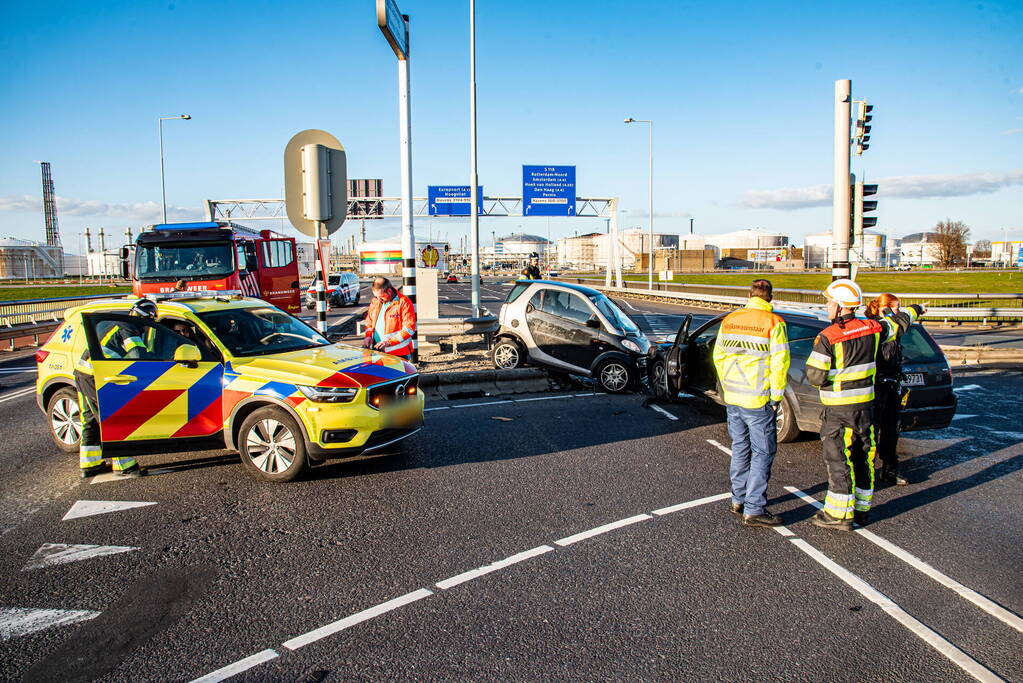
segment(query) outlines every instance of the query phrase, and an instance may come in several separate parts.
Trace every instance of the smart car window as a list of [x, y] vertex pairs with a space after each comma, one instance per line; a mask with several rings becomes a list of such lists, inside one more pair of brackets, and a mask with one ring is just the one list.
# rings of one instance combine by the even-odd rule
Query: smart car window
[[548, 313], [583, 324], [593, 314], [592, 310], [580, 296], [570, 292], [550, 290], [544, 300], [543, 310]]
[[[516, 300], [530, 285], [519, 284], [515, 284], [509, 293], [506, 299], [506, 303], [510, 303]], [[538, 305], [534, 303], [534, 307]], [[535, 295], [533, 299], [536, 299]]]

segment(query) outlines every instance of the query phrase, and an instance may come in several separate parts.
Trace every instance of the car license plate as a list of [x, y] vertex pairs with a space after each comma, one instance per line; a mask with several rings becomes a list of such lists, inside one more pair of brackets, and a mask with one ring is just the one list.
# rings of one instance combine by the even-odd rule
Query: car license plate
[[925, 383], [925, 377], [923, 373], [907, 373], [903, 382], [904, 386], [923, 386]]

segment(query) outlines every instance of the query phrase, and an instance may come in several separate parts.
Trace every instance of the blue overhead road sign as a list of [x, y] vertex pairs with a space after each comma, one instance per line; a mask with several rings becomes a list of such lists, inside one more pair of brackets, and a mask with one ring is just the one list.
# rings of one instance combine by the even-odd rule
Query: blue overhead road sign
[[[428, 186], [428, 214], [432, 216], [468, 216], [471, 212], [471, 195], [470, 186]], [[477, 200], [479, 214], [483, 214], [483, 186], [477, 186]]]
[[523, 216], [574, 216], [576, 208], [576, 166], [538, 166], [523, 165]]

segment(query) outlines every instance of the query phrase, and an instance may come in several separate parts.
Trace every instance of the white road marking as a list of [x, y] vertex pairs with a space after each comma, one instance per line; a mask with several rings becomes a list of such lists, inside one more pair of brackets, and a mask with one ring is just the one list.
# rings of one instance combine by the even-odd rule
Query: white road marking
[[273, 649], [267, 649], [219, 669], [194, 680], [190, 683], [217, 683], [275, 658], [280, 655]]
[[673, 513], [679, 511], [730, 498], [730, 493], [726, 492], [670, 506], [651, 511], [653, 515], [661, 516]]
[[0, 608], [0, 642], [19, 636], [24, 635], [55, 626], [63, 626], [91, 619], [99, 615], [98, 611], [20, 608]]
[[452, 406], [442, 406], [429, 408], [425, 408], [425, 411], [456, 409], [513, 403], [530, 401], [551, 400], [565, 399], [584, 396], [600, 395], [598, 394], [568, 394], [562, 395], [517, 399], [507, 399], [503, 400], [474, 403], [469, 403]]
[[465, 306], [453, 304], [447, 304], [452, 307], [470, 311], [473, 309], [472, 308]]
[[723, 452], [727, 455], [731, 456], [731, 449], [724, 446], [715, 440], [707, 439], [706, 441], [710, 444], [714, 446]]
[[136, 547], [74, 544], [52, 544], [48, 543], [42, 545], [33, 555], [21, 571], [29, 571], [55, 565], [69, 563], [103, 556], [123, 553], [140, 549]]
[[445, 590], [496, 571], [554, 550], [550, 545], [542, 545], [519, 553], [485, 566], [462, 573], [435, 583], [436, 587]]
[[772, 528], [783, 536], [788, 537], [795, 537], [796, 535], [784, 525], [776, 526]]
[[971, 384], [959, 387], [953, 387], [953, 391], [956, 392], [970, 391], [983, 388], [979, 385], [975, 384]]
[[433, 592], [425, 588], [420, 589], [369, 608], [284, 642], [283, 646], [291, 650], [295, 650], [304, 646], [380, 615], [421, 599], [431, 596]]
[[626, 304], [629, 308], [635, 311], [636, 311], [640, 310], [633, 306], [629, 300], [625, 298], [619, 299], [619, 300]]
[[[118, 475], [116, 471], [112, 471], [101, 474], [92, 477], [90, 483], [92, 484], [105, 483], [115, 481], [128, 481]], [[171, 469], [162, 468], [158, 469], [146, 469], [144, 477], [152, 477], [164, 474], [172, 473], [176, 470]]]
[[674, 415], [666, 410], [655, 404], [650, 404], [649, 407], [654, 410], [664, 415], [673, 421], [677, 421], [679, 418]]
[[107, 501], [79, 500], [74, 503], [62, 519], [64, 521], [68, 520], [147, 506], [157, 504], [153, 502], [129, 501]]
[[[1023, 633], [1023, 619], [1017, 615], [941, 572], [926, 562], [893, 543], [864, 528], [855, 528], [856, 533], [933, 579], [940, 584], [952, 590], [987, 613], [1020, 632]], [[819, 509], [824, 505], [802, 490], [789, 486], [784, 486], [786, 490]]]
[[34, 394], [36, 390], [34, 386], [29, 388], [18, 390], [6, 395], [0, 397], [0, 402], [3, 402], [17, 399], [29, 395]]
[[571, 535], [555, 541], [556, 544], [563, 547], [576, 543], [583, 540], [652, 518], [650, 514], [644, 513], [613, 522]]
[[957, 414], [953, 417], [953, 421], [957, 420], [966, 419], [977, 417], [977, 415], [973, 414]]
[[834, 561], [801, 538], [791, 538], [790, 542], [863, 596], [878, 606], [893, 618], [951, 661], [978, 680], [986, 682], [1002, 681], [1002, 679], [904, 610], [892, 600], [878, 591], [860, 578]]

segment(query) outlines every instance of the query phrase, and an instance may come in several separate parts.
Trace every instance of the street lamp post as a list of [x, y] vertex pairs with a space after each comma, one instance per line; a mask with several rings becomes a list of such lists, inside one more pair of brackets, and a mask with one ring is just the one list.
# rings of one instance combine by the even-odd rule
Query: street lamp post
[[469, 0], [470, 50], [470, 119], [469, 123], [470, 145], [470, 234], [472, 255], [471, 256], [471, 307], [474, 318], [482, 316], [481, 293], [481, 279], [479, 245], [478, 177], [477, 119], [476, 94], [476, 33], [475, 0]]
[[160, 163], [161, 177], [162, 199], [162, 209], [163, 223], [167, 223], [166, 194], [165, 183], [164, 160], [164, 148], [162, 123], [166, 120], [190, 120], [191, 116], [187, 114], [183, 114], [178, 116], [160, 117], [158, 120], [160, 146]]
[[653, 120], [638, 120], [630, 117], [624, 120], [625, 124], [634, 123], [648, 123], [648, 153], [649, 157], [648, 182], [648, 206], [649, 228], [649, 254], [648, 283], [649, 289], [653, 289], [654, 247], [653, 216], [653, 169], [652, 136]]

